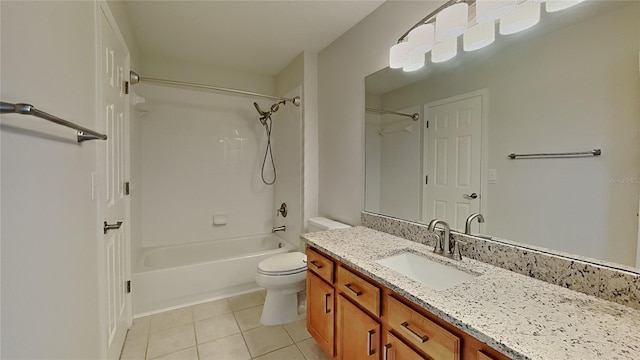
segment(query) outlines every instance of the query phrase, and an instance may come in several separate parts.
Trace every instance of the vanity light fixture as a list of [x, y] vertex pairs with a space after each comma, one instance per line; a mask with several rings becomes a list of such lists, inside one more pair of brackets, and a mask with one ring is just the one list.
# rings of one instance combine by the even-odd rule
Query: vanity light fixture
[[465, 2], [458, 2], [446, 8], [436, 15], [435, 26], [435, 39], [439, 42], [456, 38], [464, 33], [468, 25], [468, 4]]
[[424, 54], [428, 52], [433, 48], [435, 40], [434, 36], [435, 32], [435, 28], [433, 24], [424, 24], [415, 28], [409, 32], [408, 37], [409, 49], [408, 54], [410, 55]]
[[515, 10], [519, 0], [476, 0], [476, 22], [478, 23], [493, 22], [501, 18], [506, 15]]
[[464, 51], [472, 51], [477, 50], [489, 45], [495, 41], [495, 25], [494, 21], [479, 23], [467, 29], [463, 37], [463, 45]]
[[540, 10], [542, 2], [546, 2], [545, 8], [548, 13], [562, 10], [583, 2], [585, 0], [450, 0], [417, 23], [398, 39], [397, 43], [390, 48], [390, 67], [396, 69], [401, 67], [405, 71], [414, 71], [424, 66], [424, 57], [420, 60], [417, 55], [432, 51], [431, 58], [433, 63], [446, 61], [456, 56], [457, 52], [457, 37], [464, 33], [463, 46], [465, 51], [471, 51], [479, 49], [493, 43], [495, 39], [495, 21], [498, 21], [500, 34], [505, 35], [512, 34], [532, 27], [540, 21]]
[[537, 24], [540, 20], [540, 4], [531, 0], [528, 0], [516, 6], [518, 7], [512, 12], [503, 17], [500, 21], [500, 34], [505, 35], [513, 34], [527, 29]]
[[423, 53], [419, 53], [419, 54], [409, 56], [409, 64], [405, 65], [403, 68], [404, 71], [407, 72], [415, 71], [425, 66], [425, 57]]
[[444, 62], [451, 59], [457, 55], [457, 38], [452, 38], [435, 44], [431, 52], [431, 58], [433, 63], [439, 63]]
[[408, 52], [409, 48], [409, 42], [400, 42], [390, 48], [390, 68], [396, 69], [401, 68], [409, 64], [409, 56]]
[[546, 3], [546, 11], [549, 12], [555, 12], [563, 10], [578, 4], [584, 1], [585, 0], [547, 0]]

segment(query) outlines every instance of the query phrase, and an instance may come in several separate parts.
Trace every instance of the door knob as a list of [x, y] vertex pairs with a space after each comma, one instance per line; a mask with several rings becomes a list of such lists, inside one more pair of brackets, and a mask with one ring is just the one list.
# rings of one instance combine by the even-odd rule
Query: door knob
[[463, 197], [466, 199], [477, 199], [479, 197], [477, 193], [473, 192], [475, 193], [468, 194], [470, 195], [466, 194], [463, 194]]
[[121, 226], [123, 222], [121, 221], [120, 221], [115, 224], [109, 224], [105, 221], [104, 220], [103, 233], [106, 234], [107, 234], [108, 231], [111, 230], [119, 229]]

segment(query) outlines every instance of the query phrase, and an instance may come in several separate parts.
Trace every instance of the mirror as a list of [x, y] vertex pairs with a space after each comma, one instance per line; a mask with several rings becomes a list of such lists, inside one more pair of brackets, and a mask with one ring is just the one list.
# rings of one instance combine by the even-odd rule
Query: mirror
[[[474, 52], [463, 52], [461, 37], [457, 57], [444, 63], [432, 63], [428, 52], [425, 68], [414, 72], [387, 68], [365, 77], [366, 108], [420, 114], [419, 122], [403, 116], [367, 111], [365, 120], [366, 154], [366, 211], [424, 223], [434, 218], [445, 219], [455, 230], [464, 231], [466, 218], [470, 213], [481, 212], [486, 220], [483, 224], [473, 223], [472, 233], [635, 267], [640, 263], [640, 237], [638, 233], [638, 207], [640, 200], [640, 3], [636, 1], [587, 1], [572, 8], [556, 13], [542, 13], [540, 24], [520, 33], [504, 36], [497, 33], [495, 43]], [[510, 154], [553, 154], [586, 152], [582, 155], [538, 156], [509, 158]]]

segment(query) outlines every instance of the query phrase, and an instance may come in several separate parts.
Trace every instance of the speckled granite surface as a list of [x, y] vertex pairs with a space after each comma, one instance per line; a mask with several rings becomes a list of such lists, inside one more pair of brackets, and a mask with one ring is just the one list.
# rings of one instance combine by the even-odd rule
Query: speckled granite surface
[[[557, 286], [478, 261], [466, 258], [461, 261], [454, 261], [432, 254], [429, 246], [364, 227], [352, 228], [305, 234], [300, 237], [304, 242], [345, 263], [501, 352], [515, 359], [623, 359], [640, 360], [640, 310], [610, 302]], [[472, 273], [479, 274], [476, 278], [446, 290], [437, 291], [379, 264], [375, 260], [405, 251], [409, 251]]]
[[[506, 240], [496, 241], [461, 234], [453, 236], [461, 239], [468, 244], [461, 248], [464, 256], [474, 259], [543, 281], [638, 309], [640, 309], [640, 275], [632, 269], [621, 265], [602, 262], [602, 265], [593, 262], [588, 259], [543, 248], [533, 249], [522, 248], [515, 243]], [[380, 215], [363, 212], [361, 218], [364, 226], [401, 237], [410, 240], [433, 245], [435, 241], [434, 234], [428, 231], [426, 225], [411, 222]]]

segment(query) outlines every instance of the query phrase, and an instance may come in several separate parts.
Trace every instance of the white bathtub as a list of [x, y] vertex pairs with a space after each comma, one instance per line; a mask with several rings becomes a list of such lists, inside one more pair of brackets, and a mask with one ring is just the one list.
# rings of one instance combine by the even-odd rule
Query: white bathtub
[[243, 292], [258, 289], [255, 279], [258, 262], [274, 254], [294, 251], [296, 247], [273, 235], [265, 235], [188, 244], [144, 249], [132, 275], [132, 291], [133, 311], [136, 316], [147, 314], [170, 308], [233, 295]]

